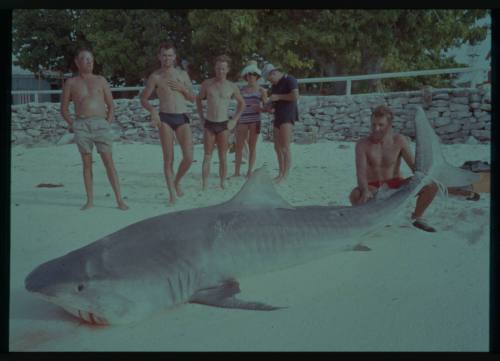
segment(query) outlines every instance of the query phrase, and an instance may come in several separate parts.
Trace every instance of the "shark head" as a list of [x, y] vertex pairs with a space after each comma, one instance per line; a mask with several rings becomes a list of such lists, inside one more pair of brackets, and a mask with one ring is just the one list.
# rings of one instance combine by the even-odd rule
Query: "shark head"
[[118, 287], [119, 280], [113, 279], [108, 275], [104, 276], [100, 264], [91, 257], [86, 257], [82, 251], [73, 251], [64, 256], [45, 262], [34, 269], [25, 279], [25, 287], [28, 291], [45, 300], [60, 306], [68, 312], [85, 322], [97, 325], [103, 325], [127, 322], [126, 317], [133, 306], [126, 294], [128, 289], [129, 293], [133, 287]]

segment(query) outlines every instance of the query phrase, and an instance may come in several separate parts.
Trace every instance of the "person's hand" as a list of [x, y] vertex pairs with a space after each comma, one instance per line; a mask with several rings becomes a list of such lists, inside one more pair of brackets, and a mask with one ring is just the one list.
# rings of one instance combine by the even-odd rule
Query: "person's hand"
[[274, 112], [274, 108], [272, 103], [273, 102], [269, 101], [263, 105], [262, 111], [272, 113]]
[[280, 98], [279, 94], [272, 94], [269, 99], [270, 99], [271, 102], [274, 102], [280, 100]]
[[153, 111], [151, 114], [151, 126], [155, 128], [160, 128], [160, 119], [159, 115], [157, 111]]
[[183, 84], [177, 81], [173, 80], [167, 80], [167, 83], [170, 88], [175, 91], [182, 93], [186, 92], [186, 89]]
[[363, 190], [361, 191], [361, 195], [359, 201], [361, 203], [365, 203], [369, 200], [374, 196], [372, 192], [367, 189], [368, 190]]
[[231, 119], [230, 121], [229, 119], [227, 126], [230, 131], [234, 129], [237, 123], [238, 119]]

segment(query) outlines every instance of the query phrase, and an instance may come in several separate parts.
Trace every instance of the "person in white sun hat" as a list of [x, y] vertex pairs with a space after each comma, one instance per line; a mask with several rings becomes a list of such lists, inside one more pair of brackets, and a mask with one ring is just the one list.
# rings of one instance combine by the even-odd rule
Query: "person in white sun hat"
[[279, 172], [278, 176], [274, 178], [275, 183], [279, 183], [286, 179], [291, 168], [291, 160], [290, 143], [293, 138], [293, 125], [298, 119], [298, 110], [297, 101], [299, 97], [298, 83], [296, 78], [281, 71], [281, 67], [268, 63], [264, 66], [262, 74], [264, 80], [271, 82], [272, 86], [271, 91], [270, 101], [274, 110], [273, 131], [273, 138], [279, 166]]
[[261, 71], [258, 67], [256, 61], [249, 61], [241, 72], [241, 77], [248, 83], [240, 89], [241, 94], [245, 102], [245, 107], [239, 121], [236, 129], [235, 166], [235, 171], [234, 176], [240, 176], [240, 168], [242, 161], [243, 152], [246, 142], [248, 142], [249, 153], [248, 162], [248, 168], [246, 176], [248, 178], [252, 175], [253, 167], [255, 163], [256, 155], [256, 146], [258, 137], [260, 133], [261, 123], [261, 117], [260, 113], [264, 110], [263, 106], [268, 100], [267, 93], [265, 89], [259, 86], [257, 82], [261, 75]]

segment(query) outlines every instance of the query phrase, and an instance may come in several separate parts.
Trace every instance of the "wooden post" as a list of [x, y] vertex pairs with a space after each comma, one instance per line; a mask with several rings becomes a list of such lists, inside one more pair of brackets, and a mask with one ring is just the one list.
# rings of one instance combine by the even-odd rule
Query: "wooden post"
[[352, 83], [351, 79], [347, 79], [349, 80], [346, 80], [346, 95], [351, 95], [351, 89]]

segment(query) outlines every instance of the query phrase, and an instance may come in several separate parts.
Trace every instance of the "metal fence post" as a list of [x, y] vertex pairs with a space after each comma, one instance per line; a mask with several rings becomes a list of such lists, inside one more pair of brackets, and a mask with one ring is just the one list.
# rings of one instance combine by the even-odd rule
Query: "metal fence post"
[[352, 83], [351, 79], [347, 79], [349, 80], [346, 80], [346, 95], [351, 95], [351, 87]]

